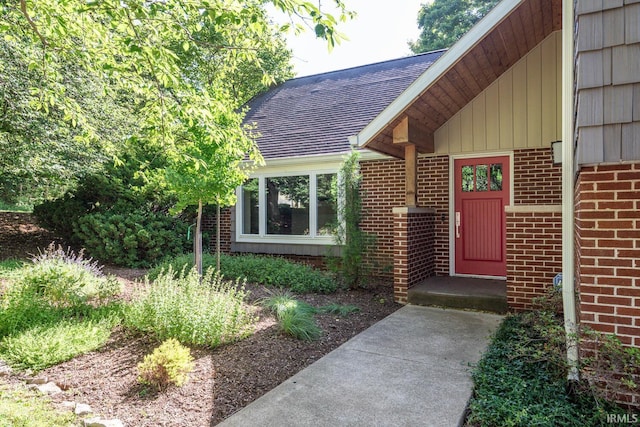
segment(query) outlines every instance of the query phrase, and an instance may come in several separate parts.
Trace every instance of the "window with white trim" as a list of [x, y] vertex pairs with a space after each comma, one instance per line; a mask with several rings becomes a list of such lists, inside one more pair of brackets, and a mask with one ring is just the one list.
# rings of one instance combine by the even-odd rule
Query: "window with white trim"
[[253, 242], [308, 243], [328, 244], [333, 243], [332, 231], [336, 224], [338, 215], [337, 210], [338, 203], [337, 176], [336, 171], [271, 173], [254, 176], [238, 189], [237, 218], [237, 240]]

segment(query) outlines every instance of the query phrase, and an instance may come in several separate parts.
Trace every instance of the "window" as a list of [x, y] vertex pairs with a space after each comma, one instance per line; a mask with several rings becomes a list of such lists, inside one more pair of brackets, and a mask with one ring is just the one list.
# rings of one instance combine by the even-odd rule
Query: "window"
[[332, 243], [332, 231], [337, 221], [337, 173], [312, 172], [287, 175], [279, 175], [267, 174], [249, 179], [238, 191], [237, 217], [238, 229], [237, 240], [242, 241], [265, 241], [284, 242], [288, 241], [326, 243]]

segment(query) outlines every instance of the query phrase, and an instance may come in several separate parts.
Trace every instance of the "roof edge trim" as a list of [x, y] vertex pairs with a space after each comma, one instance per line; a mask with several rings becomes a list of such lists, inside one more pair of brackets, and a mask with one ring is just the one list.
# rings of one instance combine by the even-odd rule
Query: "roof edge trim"
[[429, 87], [433, 84], [452, 67], [484, 37], [488, 34], [507, 17], [522, 3], [527, 0], [503, 0], [496, 5], [494, 9], [490, 12], [473, 27], [421, 75], [417, 79], [362, 130], [356, 137], [359, 147], [364, 148], [374, 138], [391, 122], [396, 118]]

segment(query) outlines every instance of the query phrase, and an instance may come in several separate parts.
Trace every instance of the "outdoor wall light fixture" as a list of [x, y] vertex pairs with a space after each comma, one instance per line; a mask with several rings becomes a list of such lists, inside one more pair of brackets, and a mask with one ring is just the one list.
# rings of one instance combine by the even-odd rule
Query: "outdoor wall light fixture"
[[558, 165], [562, 164], [562, 141], [553, 141], [551, 143], [553, 162], [553, 164], [557, 166]]

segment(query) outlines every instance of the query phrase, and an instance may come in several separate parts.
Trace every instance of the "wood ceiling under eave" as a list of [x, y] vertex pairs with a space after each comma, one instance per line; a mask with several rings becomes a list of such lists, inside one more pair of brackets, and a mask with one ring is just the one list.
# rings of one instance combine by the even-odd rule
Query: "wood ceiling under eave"
[[393, 130], [406, 115], [421, 122], [428, 132], [433, 133], [474, 98], [554, 31], [561, 30], [562, 16], [562, 0], [526, 0], [476, 44], [446, 72], [430, 86], [380, 133], [366, 144], [367, 148], [382, 152], [403, 159], [403, 151], [398, 147], [393, 146]]

